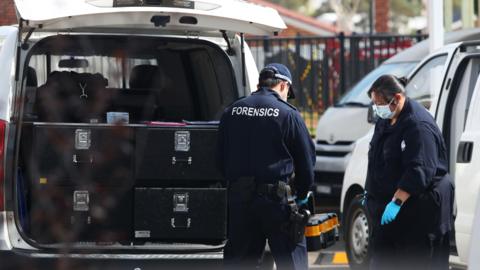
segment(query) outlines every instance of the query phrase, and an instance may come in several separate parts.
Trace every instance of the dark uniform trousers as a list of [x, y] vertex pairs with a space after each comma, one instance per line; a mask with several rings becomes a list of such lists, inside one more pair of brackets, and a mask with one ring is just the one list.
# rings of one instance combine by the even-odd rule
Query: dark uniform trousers
[[373, 223], [372, 234], [372, 256], [370, 270], [398, 270], [402, 269], [415, 270], [449, 270], [449, 264], [448, 260], [450, 248], [450, 236], [447, 223], [450, 219], [452, 206], [450, 204], [453, 193], [450, 176], [447, 174], [431, 189], [420, 196], [411, 197], [402, 207], [397, 217], [392, 223], [385, 225], [379, 225], [382, 215], [388, 200], [377, 200], [371, 197], [367, 199], [367, 207]]
[[228, 230], [228, 240], [224, 255], [226, 269], [255, 269], [261, 262], [267, 240], [276, 264], [276, 268], [280, 270], [285, 269], [308, 269], [306, 243], [304, 238], [302, 243], [294, 245], [290, 241], [285, 229], [285, 224], [288, 220], [290, 211], [286, 202], [277, 200], [265, 195], [254, 195], [251, 200], [243, 200], [234, 194], [229, 194], [229, 211]]

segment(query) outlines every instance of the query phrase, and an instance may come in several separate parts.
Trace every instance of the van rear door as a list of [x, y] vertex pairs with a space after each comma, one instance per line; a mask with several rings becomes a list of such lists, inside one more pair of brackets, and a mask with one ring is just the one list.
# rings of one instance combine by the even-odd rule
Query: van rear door
[[[14, 82], [14, 69], [13, 71], [15, 56], [15, 51], [17, 43], [18, 28], [10, 26], [0, 26], [0, 93], [0, 104], [11, 104], [8, 102], [12, 97], [12, 89]], [[0, 120], [8, 120], [10, 115], [10, 108], [6, 106], [0, 106]]]
[[457, 244], [457, 248], [461, 261], [465, 263], [468, 262], [467, 257], [469, 253], [470, 244], [472, 235], [473, 223], [475, 219], [475, 204], [478, 199], [480, 184], [480, 173], [478, 169], [478, 164], [480, 161], [480, 123], [478, 120], [480, 116], [480, 77], [473, 78], [475, 83], [475, 90], [470, 105], [468, 109], [467, 118], [465, 122], [465, 129], [462, 134], [458, 146], [456, 165], [456, 175], [455, 179], [457, 208], [457, 215], [455, 224]]
[[14, 63], [17, 40], [18, 27], [0, 26], [0, 104], [3, 104], [0, 107], [0, 250], [9, 250], [11, 247], [9, 240], [6, 236], [7, 235], [6, 216], [5, 198], [6, 198], [5, 190], [9, 190], [6, 187], [4, 167], [6, 163], [4, 157], [6, 141], [5, 136], [9, 119], [10, 119], [12, 94], [12, 88], [14, 84]]
[[475, 204], [480, 184], [478, 180], [478, 161], [479, 153], [478, 144], [480, 140], [479, 133], [478, 117], [480, 116], [478, 108], [480, 99], [479, 95], [480, 85], [479, 77], [480, 71], [480, 53], [478, 41], [473, 41], [453, 44], [454, 53], [446, 74], [443, 79], [443, 84], [438, 97], [435, 114], [436, 120], [443, 133], [449, 157], [450, 170], [449, 172], [455, 181], [455, 193], [456, 211], [455, 230], [456, 246], [461, 264], [466, 265], [472, 229], [473, 216], [475, 209]]
[[28, 22], [28, 26], [47, 31], [84, 31], [90, 29], [115, 29], [125, 31], [137, 29], [172, 32], [181, 32], [185, 34], [192, 32], [203, 35], [214, 33], [218, 35], [220, 30], [258, 35], [271, 35], [287, 28], [276, 10], [241, 1], [229, 0], [176, 0], [172, 1], [132, 0], [48, 0], [41, 1], [35, 0], [14, 0], [20, 18]]

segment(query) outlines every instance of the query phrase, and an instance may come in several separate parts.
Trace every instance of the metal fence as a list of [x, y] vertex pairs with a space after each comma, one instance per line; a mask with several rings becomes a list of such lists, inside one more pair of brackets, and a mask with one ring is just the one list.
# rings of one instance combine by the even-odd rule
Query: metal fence
[[318, 118], [328, 107], [332, 105], [351, 87], [370, 71], [387, 59], [401, 51], [426, 38], [426, 35], [356, 35], [346, 36], [341, 33], [337, 36], [327, 37], [305, 37], [301, 36], [288, 38], [274, 38], [264, 37], [246, 39], [249, 45], [259, 69], [268, 63], [275, 62], [283, 63], [289, 67], [292, 73], [297, 97], [294, 103], [302, 113], [312, 134], [315, 130]]

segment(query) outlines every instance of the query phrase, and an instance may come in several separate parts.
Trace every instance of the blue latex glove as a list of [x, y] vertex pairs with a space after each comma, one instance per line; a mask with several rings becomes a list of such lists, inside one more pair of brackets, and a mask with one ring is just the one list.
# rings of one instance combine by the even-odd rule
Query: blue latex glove
[[385, 225], [391, 223], [396, 217], [400, 210], [401, 206], [400, 206], [396, 204], [392, 201], [386, 207], [381, 220], [381, 225]]
[[306, 198], [302, 199], [295, 199], [295, 201], [298, 206], [307, 205], [308, 201], [308, 195]]

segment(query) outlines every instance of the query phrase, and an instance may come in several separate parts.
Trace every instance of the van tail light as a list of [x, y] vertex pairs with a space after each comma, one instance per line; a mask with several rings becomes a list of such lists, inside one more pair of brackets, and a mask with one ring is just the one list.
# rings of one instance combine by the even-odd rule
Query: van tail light
[[4, 156], [5, 158], [5, 137], [7, 122], [3, 120], [0, 120], [0, 211], [4, 211], [5, 207], [5, 192], [4, 182], [5, 178], [4, 169], [5, 161]]

